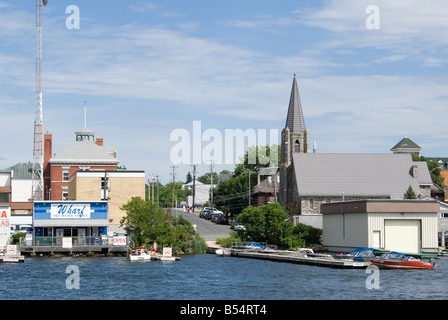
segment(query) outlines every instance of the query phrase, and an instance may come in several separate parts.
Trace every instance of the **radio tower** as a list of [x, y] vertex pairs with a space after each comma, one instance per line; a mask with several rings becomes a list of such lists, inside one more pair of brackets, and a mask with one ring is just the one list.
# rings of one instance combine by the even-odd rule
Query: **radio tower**
[[42, 67], [42, 4], [46, 5], [49, 0], [36, 0], [36, 77], [35, 100], [35, 109], [34, 132], [33, 163], [33, 175], [32, 179], [33, 185], [33, 197], [35, 201], [44, 200], [43, 171], [43, 126], [42, 103], [42, 73], [41, 75]]

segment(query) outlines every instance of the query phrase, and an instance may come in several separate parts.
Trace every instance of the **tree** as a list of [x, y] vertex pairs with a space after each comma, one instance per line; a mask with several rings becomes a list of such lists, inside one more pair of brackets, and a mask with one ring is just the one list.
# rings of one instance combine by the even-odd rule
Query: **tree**
[[[237, 215], [245, 208], [249, 205], [249, 196], [251, 196], [253, 188], [257, 183], [257, 176], [255, 172], [251, 173], [250, 180], [248, 171], [245, 173], [240, 175], [229, 179], [225, 181], [221, 182], [219, 186], [213, 190], [213, 194], [214, 202], [215, 206], [219, 208], [224, 211], [228, 209], [233, 215]], [[249, 179], [250, 181], [250, 188], [249, 185]]]
[[121, 219], [120, 224], [125, 229], [128, 234], [132, 234], [133, 240], [137, 246], [148, 246], [154, 241], [163, 246], [172, 247], [173, 252], [177, 253], [181, 252], [189, 254], [198, 253], [205, 253], [206, 249], [205, 241], [194, 229], [191, 223], [181, 216], [175, 217], [169, 213], [165, 213], [163, 209], [153, 204], [138, 197], [134, 197], [127, 203], [120, 208], [126, 211], [126, 216]]
[[192, 182], [192, 177], [190, 172], [188, 172], [186, 178], [186, 182], [184, 183], [188, 184], [188, 183]]
[[404, 199], [417, 199], [417, 196], [412, 187], [413, 186], [409, 186], [407, 190], [404, 195]]
[[[278, 145], [273, 145], [272, 148], [268, 145], [264, 146], [253, 146], [249, 147], [242, 159], [240, 163], [235, 166], [234, 172], [236, 176], [240, 175], [248, 171], [258, 172], [260, 168], [265, 167], [279, 167], [280, 163], [281, 147]], [[271, 158], [275, 158], [274, 163]]]
[[291, 222], [286, 221], [288, 215], [278, 203], [273, 203], [262, 206], [254, 207], [247, 207], [238, 217], [238, 221], [244, 225], [246, 230], [237, 230], [239, 236], [243, 239], [254, 241], [263, 242], [270, 244], [276, 245], [282, 248], [291, 248], [304, 246], [305, 241], [293, 234], [294, 227]]

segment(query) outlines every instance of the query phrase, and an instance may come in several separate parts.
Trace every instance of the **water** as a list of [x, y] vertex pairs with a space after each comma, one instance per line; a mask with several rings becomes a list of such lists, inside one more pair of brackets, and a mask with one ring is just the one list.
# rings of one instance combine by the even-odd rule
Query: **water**
[[[436, 260], [435, 270], [379, 270], [380, 289], [367, 289], [366, 280], [371, 274], [362, 269], [335, 269], [322, 267], [231, 257], [218, 257], [212, 254], [181, 257], [181, 261], [169, 262], [152, 261], [142, 262], [130, 262], [127, 257], [105, 258], [68, 257], [64, 258], [26, 258], [25, 263], [15, 264], [0, 263], [0, 299], [27, 300], [162, 300], [318, 300], [332, 300], [375, 300], [448, 299], [447, 283], [448, 258], [443, 257]], [[76, 266], [79, 271], [79, 289], [67, 289], [66, 280], [74, 273], [66, 272], [68, 266]]]

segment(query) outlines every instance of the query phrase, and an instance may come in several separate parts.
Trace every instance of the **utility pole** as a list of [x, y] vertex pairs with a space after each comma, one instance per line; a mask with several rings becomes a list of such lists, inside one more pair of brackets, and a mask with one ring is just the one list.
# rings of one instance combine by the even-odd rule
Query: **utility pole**
[[196, 165], [193, 165], [193, 187], [192, 194], [193, 202], [192, 213], [194, 213], [195, 203], [195, 183], [196, 169]]
[[174, 166], [169, 167], [172, 168], [173, 172], [172, 173], [172, 208], [175, 208], [175, 191], [174, 193], [175, 187], [175, 169], [178, 167]]
[[211, 183], [210, 190], [210, 196], [211, 202], [210, 207], [213, 213], [213, 160], [211, 160], [211, 166], [210, 179]]
[[157, 206], [159, 206], [159, 175], [156, 175], [156, 187], [157, 185], [156, 189], [157, 187], [156, 191], [157, 201]]
[[250, 178], [251, 172], [249, 168], [248, 173], [248, 205], [251, 206], [251, 189], [250, 191], [251, 187], [250, 187], [251, 185]]

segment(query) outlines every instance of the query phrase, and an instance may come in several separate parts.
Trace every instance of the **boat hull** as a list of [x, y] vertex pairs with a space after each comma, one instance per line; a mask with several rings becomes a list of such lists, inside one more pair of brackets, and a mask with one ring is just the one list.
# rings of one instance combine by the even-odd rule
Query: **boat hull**
[[384, 268], [390, 268], [411, 269], [433, 269], [434, 265], [435, 264], [431, 262], [411, 261], [393, 261], [387, 260], [373, 259], [372, 258], [371, 263], [379, 267]]

